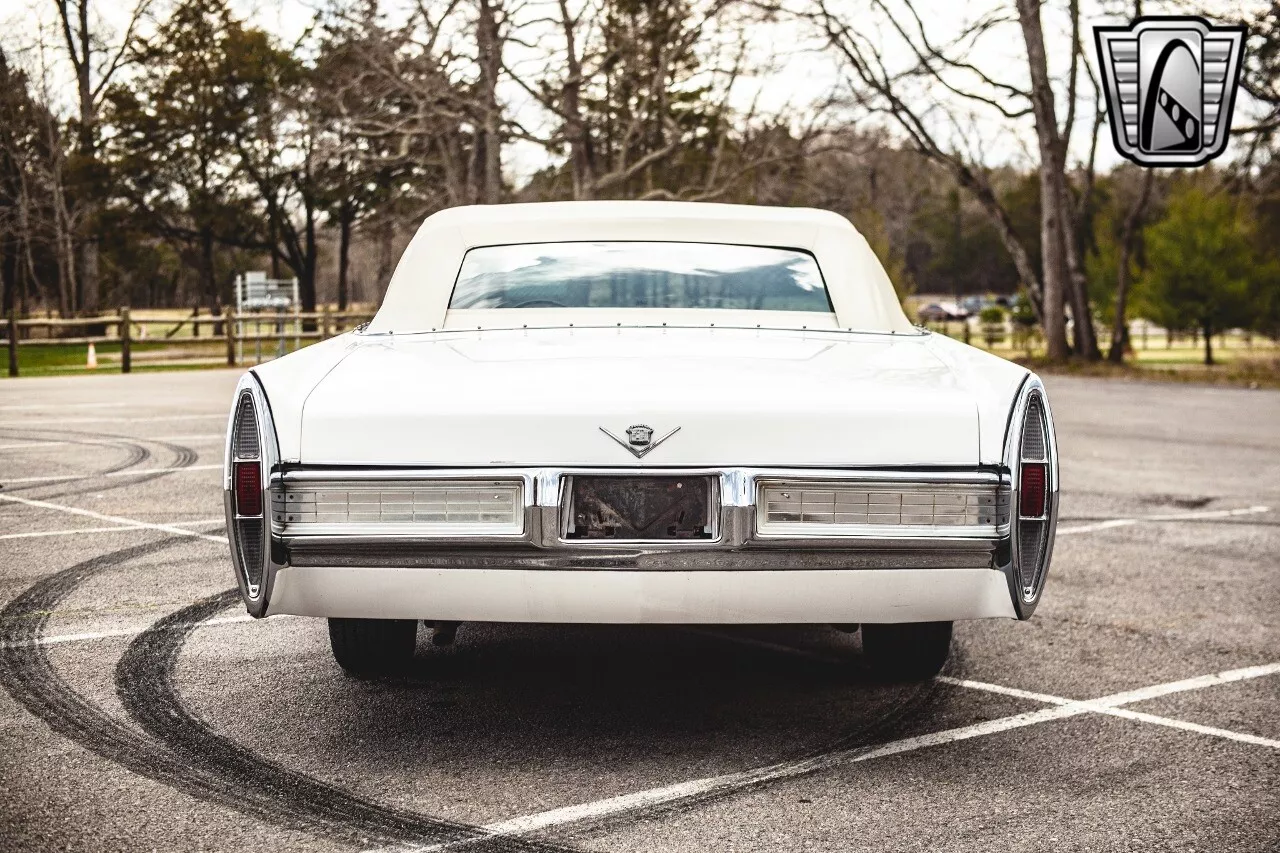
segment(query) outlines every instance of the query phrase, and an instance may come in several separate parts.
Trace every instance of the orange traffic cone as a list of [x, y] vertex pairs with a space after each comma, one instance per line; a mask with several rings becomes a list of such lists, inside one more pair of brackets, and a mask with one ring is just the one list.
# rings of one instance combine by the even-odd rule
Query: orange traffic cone
[[86, 367], [89, 369], [93, 369], [97, 368], [98, 364], [95, 347], [91, 341], [88, 346]]

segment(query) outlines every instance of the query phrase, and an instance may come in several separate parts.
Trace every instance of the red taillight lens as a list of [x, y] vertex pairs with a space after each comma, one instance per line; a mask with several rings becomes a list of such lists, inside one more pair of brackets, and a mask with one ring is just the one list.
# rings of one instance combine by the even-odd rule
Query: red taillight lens
[[234, 483], [236, 510], [237, 515], [252, 517], [262, 515], [262, 493], [260, 467], [258, 461], [248, 462], [236, 461], [234, 465]]
[[1019, 502], [1019, 515], [1023, 517], [1036, 518], [1044, 516], [1046, 507], [1047, 485], [1047, 467], [1046, 463], [1022, 462], [1021, 471]]

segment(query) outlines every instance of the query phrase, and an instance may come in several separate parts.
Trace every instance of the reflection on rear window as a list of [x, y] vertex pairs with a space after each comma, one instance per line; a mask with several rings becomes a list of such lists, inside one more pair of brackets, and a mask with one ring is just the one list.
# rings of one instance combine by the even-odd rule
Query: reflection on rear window
[[465, 255], [450, 303], [451, 309], [522, 308], [693, 308], [828, 312], [833, 311], [814, 256], [798, 250], [720, 244], [660, 242], [567, 242], [481, 247], [472, 249]]

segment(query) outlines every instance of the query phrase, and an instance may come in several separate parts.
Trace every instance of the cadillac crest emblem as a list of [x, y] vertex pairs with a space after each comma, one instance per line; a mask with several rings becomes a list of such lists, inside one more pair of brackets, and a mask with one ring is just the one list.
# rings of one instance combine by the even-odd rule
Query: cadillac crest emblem
[[626, 428], [625, 433], [627, 437], [625, 441], [604, 427], [600, 427], [601, 431], [638, 458], [642, 458], [680, 430], [678, 426], [654, 441], [654, 428], [643, 424], [634, 424]]

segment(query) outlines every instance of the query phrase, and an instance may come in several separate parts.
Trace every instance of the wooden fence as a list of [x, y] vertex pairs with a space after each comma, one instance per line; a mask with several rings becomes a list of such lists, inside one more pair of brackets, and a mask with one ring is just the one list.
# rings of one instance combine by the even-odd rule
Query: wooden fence
[[[952, 320], [921, 323], [924, 328], [988, 350], [1008, 349], [1017, 351], [1042, 348], [1042, 338], [1039, 326], [1023, 327], [1006, 320], [999, 323], [983, 323], [976, 321]], [[1135, 352], [1176, 349], [1203, 349], [1203, 339], [1199, 331], [1171, 331], [1141, 319], [1130, 321], [1128, 349]], [[1213, 346], [1215, 351], [1245, 349], [1275, 349], [1278, 341], [1250, 330], [1237, 328], [1213, 331]], [[1105, 352], [1110, 346], [1112, 334], [1111, 326], [1099, 323], [1095, 327], [1099, 348]]]
[[[25, 347], [118, 344], [121, 372], [132, 372], [134, 345], [141, 341], [153, 342], [169, 340], [176, 331], [190, 324], [194, 336], [182, 339], [183, 343], [204, 342], [220, 336], [225, 346], [226, 365], [235, 366], [245, 360], [243, 350], [245, 343], [254, 343], [258, 362], [262, 360], [264, 342], [277, 344], [275, 356], [285, 353], [286, 341], [293, 340], [296, 348], [304, 342], [319, 341], [351, 329], [373, 317], [373, 311], [340, 311], [286, 312], [228, 313], [220, 316], [162, 317], [135, 315], [125, 306], [115, 315], [75, 318], [36, 317], [20, 319], [12, 312], [4, 323], [9, 377], [19, 376], [19, 349]], [[148, 337], [145, 329], [158, 326], [173, 327], [167, 336]], [[200, 326], [211, 327], [212, 337], [199, 339]], [[77, 335], [60, 334], [72, 330], [82, 333]], [[44, 330], [44, 336], [34, 334], [35, 330]]]

